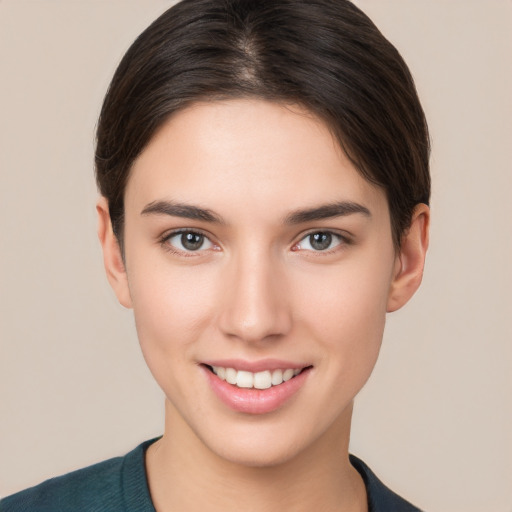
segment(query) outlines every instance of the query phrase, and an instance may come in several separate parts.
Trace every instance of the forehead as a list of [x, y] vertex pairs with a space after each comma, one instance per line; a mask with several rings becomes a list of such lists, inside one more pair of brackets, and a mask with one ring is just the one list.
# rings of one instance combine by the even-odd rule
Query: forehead
[[199, 202], [233, 211], [246, 211], [252, 203], [262, 209], [291, 209], [328, 202], [344, 200], [381, 204], [384, 198], [383, 192], [363, 178], [343, 152], [326, 124], [308, 111], [295, 105], [286, 105], [260, 100], [239, 99], [195, 104], [178, 112], [165, 123], [134, 163], [126, 192], [126, 208], [131, 204], [141, 207], [148, 202], [163, 199]]

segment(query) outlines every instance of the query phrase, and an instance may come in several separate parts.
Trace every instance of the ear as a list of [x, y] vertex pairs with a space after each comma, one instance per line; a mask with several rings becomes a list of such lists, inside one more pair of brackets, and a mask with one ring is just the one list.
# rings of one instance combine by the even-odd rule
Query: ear
[[98, 215], [98, 235], [103, 251], [103, 259], [107, 277], [109, 282], [119, 301], [124, 307], [131, 308], [132, 304], [126, 271], [119, 243], [114, 233], [110, 219], [108, 202], [105, 197], [100, 197], [97, 203], [96, 208]]
[[420, 286], [422, 279], [426, 253], [429, 242], [429, 233], [430, 211], [428, 206], [422, 203], [417, 205], [414, 210], [410, 227], [402, 238], [401, 246], [396, 256], [394, 274], [389, 293], [387, 307], [387, 312], [392, 312], [399, 309], [406, 304]]

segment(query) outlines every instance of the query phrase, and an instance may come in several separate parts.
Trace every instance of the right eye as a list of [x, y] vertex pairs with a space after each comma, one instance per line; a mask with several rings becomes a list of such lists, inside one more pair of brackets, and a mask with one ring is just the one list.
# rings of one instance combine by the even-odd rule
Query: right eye
[[212, 249], [214, 246], [212, 242], [203, 234], [198, 232], [188, 230], [184, 231], [182, 231], [171, 233], [164, 241], [171, 249], [177, 252], [199, 252], [197, 251]]

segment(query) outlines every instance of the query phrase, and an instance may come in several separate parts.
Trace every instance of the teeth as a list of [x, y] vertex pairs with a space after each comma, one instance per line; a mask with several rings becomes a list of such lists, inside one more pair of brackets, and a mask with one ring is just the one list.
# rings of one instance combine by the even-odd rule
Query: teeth
[[292, 369], [286, 369], [283, 373], [283, 380], [286, 381], [290, 380], [294, 375], [294, 370]]
[[283, 381], [283, 374], [282, 370], [278, 369], [279, 370], [275, 370], [272, 372], [271, 383], [273, 385], [278, 385], [282, 383]]
[[222, 367], [218, 367], [217, 369], [217, 373], [218, 377], [222, 380], [225, 380], [226, 378], [226, 369]]
[[277, 386], [289, 380], [300, 373], [302, 369], [279, 369], [272, 371], [265, 371], [254, 373], [242, 370], [238, 371], [233, 368], [228, 368], [213, 366], [213, 371], [220, 379], [225, 381], [240, 388], [268, 389], [272, 386]]
[[225, 378], [227, 382], [234, 385], [237, 381], [237, 371], [232, 368], [226, 368], [225, 373]]
[[252, 388], [253, 386], [254, 380], [254, 376], [251, 372], [243, 371], [238, 371], [237, 374], [236, 385], [237, 387], [246, 388]]
[[271, 387], [272, 385], [272, 377], [270, 371], [263, 371], [254, 374], [254, 388], [259, 389], [267, 389]]

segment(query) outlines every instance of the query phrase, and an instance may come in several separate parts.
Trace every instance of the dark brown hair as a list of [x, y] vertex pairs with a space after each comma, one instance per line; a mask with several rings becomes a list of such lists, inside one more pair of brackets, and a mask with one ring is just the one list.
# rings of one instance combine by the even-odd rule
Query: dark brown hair
[[428, 129], [410, 72], [398, 52], [364, 13], [347, 0], [184, 0], [165, 12], [142, 33], [128, 50], [116, 71], [104, 101], [97, 129], [96, 176], [101, 194], [107, 198], [114, 231], [122, 247], [124, 192], [132, 164], [170, 115], [196, 101], [251, 97], [301, 105], [325, 121], [360, 173], [385, 191], [390, 209], [393, 239], [396, 246], [409, 226], [415, 204], [429, 202], [430, 190]]

